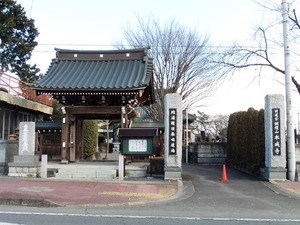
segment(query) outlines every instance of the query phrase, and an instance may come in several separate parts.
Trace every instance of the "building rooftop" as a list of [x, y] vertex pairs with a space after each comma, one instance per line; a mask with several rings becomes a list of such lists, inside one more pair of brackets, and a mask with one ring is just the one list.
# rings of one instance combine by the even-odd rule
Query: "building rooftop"
[[115, 105], [128, 104], [128, 100], [137, 100], [140, 105], [149, 105], [154, 103], [153, 72], [153, 60], [147, 54], [147, 49], [141, 49], [113, 50], [76, 50], [56, 49], [56, 57], [51, 63], [47, 72], [33, 87], [38, 94], [49, 93], [60, 102], [72, 105], [80, 104], [84, 103], [90, 105], [104, 104], [111, 105]]
[[147, 49], [115, 50], [107, 51], [70, 50], [56, 49], [56, 58], [52, 60], [49, 68], [45, 75], [37, 82], [35, 89], [52, 90], [54, 89], [59, 90], [101, 90], [134, 89], [146, 88], [149, 85], [152, 78], [153, 68], [152, 59], [147, 56]]

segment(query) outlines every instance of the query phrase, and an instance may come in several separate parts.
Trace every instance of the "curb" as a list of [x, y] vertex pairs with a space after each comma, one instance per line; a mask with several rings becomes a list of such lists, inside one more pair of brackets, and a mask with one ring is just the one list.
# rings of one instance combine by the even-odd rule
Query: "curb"
[[57, 203], [44, 199], [27, 199], [19, 198], [21, 199], [13, 198], [0, 198], [0, 205], [6, 205], [23, 206], [40, 207], [59, 207], [64, 206]]
[[262, 182], [263, 184], [275, 193], [281, 195], [285, 196], [289, 198], [300, 199], [300, 196], [297, 194], [283, 187], [275, 181], [271, 180], [267, 182]]

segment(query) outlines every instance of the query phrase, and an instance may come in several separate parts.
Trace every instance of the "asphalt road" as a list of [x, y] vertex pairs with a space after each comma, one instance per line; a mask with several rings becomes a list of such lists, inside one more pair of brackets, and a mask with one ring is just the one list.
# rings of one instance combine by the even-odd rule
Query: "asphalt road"
[[6, 222], [18, 224], [92, 224], [168, 224], [174, 225], [179, 224], [279, 224], [300, 224], [300, 198], [290, 196], [283, 192], [277, 190], [275, 186], [266, 181], [262, 181], [233, 169], [227, 168], [228, 182], [220, 182], [222, 167], [216, 166], [183, 165], [183, 186], [182, 195], [175, 199], [139, 205], [105, 206], [97, 207], [71, 207], [49, 208], [20, 207], [14, 206], [0, 206], [0, 222]]
[[63, 215], [45, 215], [41, 216], [37, 215], [5, 215], [0, 219], [5, 221], [9, 220], [10, 222], [4, 223], [0, 223], [0, 225], [22, 225], [26, 224], [37, 225], [58, 225], [65, 224], [80, 225], [84, 224], [95, 225], [107, 224], [112, 225], [142, 225], [140, 224], [149, 225], [192, 225], [252, 225], [250, 224], [262, 225], [266, 224], [271, 225], [298, 225], [300, 221], [284, 220], [262, 220], [240, 219], [212, 218], [204, 219], [206, 218], [186, 218], [156, 217], [122, 216], [98, 216], [70, 215]]

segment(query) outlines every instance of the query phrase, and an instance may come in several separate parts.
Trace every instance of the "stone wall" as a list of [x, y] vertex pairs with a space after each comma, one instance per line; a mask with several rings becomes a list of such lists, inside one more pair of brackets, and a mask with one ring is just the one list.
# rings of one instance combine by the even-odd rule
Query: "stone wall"
[[18, 141], [0, 141], [0, 175], [2, 174], [7, 175], [8, 171], [8, 163], [13, 161], [15, 155], [18, 155]]
[[226, 147], [227, 143], [221, 143], [218, 142], [214, 143], [190, 143], [189, 146], [189, 161], [190, 163], [209, 164], [224, 164], [227, 158], [227, 149]]

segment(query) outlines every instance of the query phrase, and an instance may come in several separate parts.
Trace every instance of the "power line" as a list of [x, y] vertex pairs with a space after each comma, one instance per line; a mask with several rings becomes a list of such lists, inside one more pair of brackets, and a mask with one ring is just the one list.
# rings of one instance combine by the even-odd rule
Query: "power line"
[[[126, 45], [102, 44], [93, 44], [79, 43], [73, 44], [67, 43], [69, 44], [59, 43], [39, 43], [37, 47], [42, 46], [75, 46], [79, 47], [83, 46], [88, 47], [132, 47], [132, 45]], [[181, 45], [173, 45], [175, 46], [171, 46], [171, 48], [183, 48], [187, 47], [192, 48], [200, 48], [198, 47], [207, 48], [214, 48], [229, 49], [235, 47], [232, 45], [204, 45], [206, 46], [200, 45], [189, 46]], [[256, 49], [259, 47], [255, 46], [244, 46], [243, 44], [242, 48], [245, 49]], [[151, 46], [149, 47], [153, 49], [156, 48], [162, 48], [167, 46], [161, 46], [155, 45], [157, 46]]]

